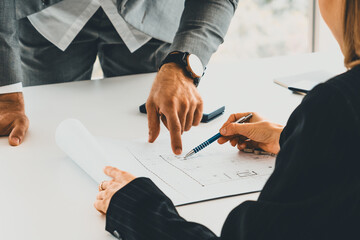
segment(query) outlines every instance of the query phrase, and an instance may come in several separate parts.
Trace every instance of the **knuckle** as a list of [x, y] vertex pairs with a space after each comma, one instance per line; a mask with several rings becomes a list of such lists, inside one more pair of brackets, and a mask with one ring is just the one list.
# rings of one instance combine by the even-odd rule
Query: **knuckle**
[[188, 127], [191, 127], [193, 123], [194, 116], [192, 115], [187, 117], [186, 125], [184, 126]]
[[169, 96], [171, 97], [167, 98], [166, 102], [165, 100], [166, 105], [170, 106], [174, 106], [175, 104], [178, 100], [176, 96]]
[[258, 119], [256, 120], [261, 120], [262, 118], [258, 112], [251, 112], [253, 116], [253, 118]]
[[262, 124], [266, 127], [270, 127], [271, 125], [272, 124], [268, 121], [263, 121]]
[[28, 118], [25, 116], [18, 118], [16, 122], [17, 124], [21, 125], [25, 125], [26, 126], [29, 122]]
[[164, 106], [163, 104], [161, 108], [162, 110], [162, 114], [167, 115], [171, 114], [172, 112], [176, 111], [176, 106], [175, 102], [171, 100], [167, 100], [166, 102], [165, 100]]
[[98, 195], [98, 199], [103, 199], [104, 197], [104, 191], [100, 192]]
[[236, 125], [234, 124], [236, 123], [230, 123], [226, 128], [226, 129], [228, 133], [232, 133], [233, 132]]
[[188, 110], [190, 106], [190, 102], [187, 100], [183, 101], [181, 103], [181, 108], [187, 110]]
[[198, 103], [197, 99], [193, 98], [192, 97], [189, 101], [189, 105], [192, 106], [196, 106]]
[[126, 177], [126, 175], [127, 173], [123, 171], [119, 171], [118, 176], [119, 178], [124, 179], [122, 178]]
[[182, 132], [180, 131], [182, 130], [180, 125], [176, 125], [172, 127], [171, 130], [176, 133], [178, 132]]
[[[108, 198], [111, 194], [110, 190], [106, 190], [104, 191], [105, 193], [104, 192], [105, 198]], [[111, 189], [111, 188], [110, 187], [110, 189]]]

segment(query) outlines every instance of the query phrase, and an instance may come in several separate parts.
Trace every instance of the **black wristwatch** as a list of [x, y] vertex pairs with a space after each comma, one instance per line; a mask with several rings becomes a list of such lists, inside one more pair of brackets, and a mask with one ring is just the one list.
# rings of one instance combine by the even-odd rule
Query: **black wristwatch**
[[164, 64], [172, 62], [176, 63], [183, 67], [184, 69], [193, 80], [194, 83], [196, 87], [198, 86], [201, 78], [204, 74], [205, 73], [205, 69], [202, 64], [201, 60], [195, 55], [187, 52], [182, 52], [174, 51], [176, 52], [172, 52], [164, 59], [159, 68], [160, 71], [160, 69]]

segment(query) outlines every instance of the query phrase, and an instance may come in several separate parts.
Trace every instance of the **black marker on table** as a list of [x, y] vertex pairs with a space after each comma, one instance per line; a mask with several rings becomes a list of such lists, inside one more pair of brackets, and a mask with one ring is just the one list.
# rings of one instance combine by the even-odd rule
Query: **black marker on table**
[[309, 90], [302, 89], [293, 87], [288, 87], [289, 90], [295, 93], [298, 93], [306, 95], [309, 91]]
[[[201, 144], [193, 149], [188, 153], [184, 156], [185, 159], [195, 154], [209, 145], [218, 139], [222, 136], [220, 133], [218, 133], [212, 137]], [[247, 121], [253, 116], [252, 113], [249, 114], [239, 119], [236, 123], [243, 123]]]

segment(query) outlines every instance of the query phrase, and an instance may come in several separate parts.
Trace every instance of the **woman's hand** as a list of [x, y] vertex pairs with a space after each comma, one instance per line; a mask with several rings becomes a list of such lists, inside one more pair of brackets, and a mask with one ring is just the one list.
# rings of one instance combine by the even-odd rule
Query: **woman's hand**
[[245, 123], [241, 124], [234, 122], [242, 117], [247, 115], [250, 113], [238, 113], [236, 114], [232, 114], [227, 121], [220, 130], [220, 132], [223, 137], [219, 138], [218, 143], [223, 144], [230, 140], [231, 145], [235, 147], [237, 145], [238, 149], [242, 150], [246, 148], [260, 148], [268, 152], [276, 154], [279, 152], [280, 148], [279, 141], [281, 133], [284, 127], [278, 124], [272, 123], [267, 121], [262, 118], [256, 113], [252, 113], [253, 117], [250, 119], [249, 123]]
[[108, 208], [112, 197], [115, 193], [129, 183], [136, 178], [136, 177], [129, 173], [120, 170], [114, 167], [105, 167], [104, 169], [104, 173], [113, 179], [109, 181], [103, 181], [99, 186], [99, 192], [95, 203], [94, 206], [100, 213], [105, 214], [106, 214]]

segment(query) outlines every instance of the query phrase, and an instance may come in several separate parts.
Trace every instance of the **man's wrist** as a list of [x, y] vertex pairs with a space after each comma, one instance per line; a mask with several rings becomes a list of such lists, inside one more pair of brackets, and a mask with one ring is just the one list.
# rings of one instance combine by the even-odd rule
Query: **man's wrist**
[[[21, 92], [17, 92], [13, 93], [10, 93], [0, 94], [0, 112], [3, 111], [9, 111], [9, 110], [14, 112], [17, 111], [25, 112], [23, 93]], [[12, 106], [9, 108], [10, 104]]]
[[181, 65], [176, 63], [171, 62], [163, 65], [159, 71], [159, 72], [163, 72], [163, 74], [168, 74], [164, 72], [170, 71], [179, 75], [181, 75], [181, 78], [178, 78], [186, 82], [188, 82], [192, 84], [194, 84], [193, 81], [193, 79], [188, 75], [186, 71]]
[[196, 87], [198, 86], [201, 78], [204, 75], [205, 69], [200, 59], [195, 55], [187, 52], [173, 51], [173, 52], [169, 53], [167, 57], [163, 60], [161, 66], [160, 64], [159, 71], [162, 67], [162, 66], [168, 63], [175, 63], [179, 65], [183, 70], [186, 76], [190, 77]]

